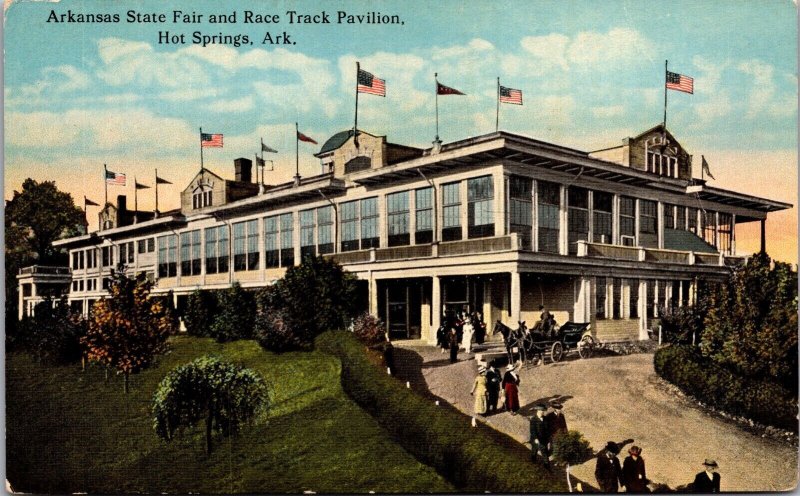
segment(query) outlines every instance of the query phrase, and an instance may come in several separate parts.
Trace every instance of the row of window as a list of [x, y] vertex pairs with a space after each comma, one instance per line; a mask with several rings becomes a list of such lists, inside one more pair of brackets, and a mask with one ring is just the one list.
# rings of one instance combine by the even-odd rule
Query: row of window
[[[135, 256], [134, 247], [136, 247], [136, 253], [142, 254], [147, 253], [151, 253], [155, 251], [155, 238], [148, 238], [135, 241], [125, 242], [118, 244], [119, 263], [128, 264], [134, 263]], [[72, 261], [71, 266], [73, 270], [79, 270], [96, 268], [98, 260], [97, 254], [98, 250], [96, 247], [84, 250], [76, 251], [72, 252]], [[102, 267], [113, 267], [115, 262], [114, 257], [114, 250], [112, 246], [105, 246], [100, 248], [100, 259]]]
[[[625, 279], [628, 288], [627, 292], [623, 292], [623, 279], [616, 278], [596, 277], [595, 312], [596, 320], [631, 318], [639, 318], [639, 279]], [[675, 307], [689, 305], [689, 281], [672, 281], [669, 294], [665, 291], [668, 286], [667, 281], [659, 280], [649, 280], [646, 285], [647, 292], [645, 304], [647, 318], [658, 318], [658, 308], [666, 306]], [[607, 301], [609, 297], [608, 287], [611, 287], [611, 301]]]

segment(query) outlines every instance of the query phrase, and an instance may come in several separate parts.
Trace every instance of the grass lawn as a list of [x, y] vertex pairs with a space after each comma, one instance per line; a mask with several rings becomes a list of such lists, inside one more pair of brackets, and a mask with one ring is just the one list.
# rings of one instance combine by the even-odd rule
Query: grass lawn
[[[374, 420], [350, 400], [341, 389], [338, 360], [321, 352], [276, 354], [266, 352], [251, 340], [221, 345], [212, 340], [182, 336], [173, 339], [170, 351], [155, 368], [131, 377], [131, 392], [124, 395], [122, 377], [113, 375], [108, 384], [100, 367], [89, 367], [83, 373], [78, 365], [59, 367], [37, 365], [27, 354], [11, 353], [6, 356], [6, 421], [7, 477], [14, 491], [45, 493], [136, 493], [228, 493], [303, 492], [452, 492], [456, 489], [429, 467], [421, 464], [390, 439]], [[168, 370], [204, 354], [212, 354], [259, 371], [272, 385], [274, 402], [268, 418], [231, 440], [215, 437], [211, 456], [205, 455], [202, 426], [166, 444], [154, 432], [149, 410], [153, 392]]]

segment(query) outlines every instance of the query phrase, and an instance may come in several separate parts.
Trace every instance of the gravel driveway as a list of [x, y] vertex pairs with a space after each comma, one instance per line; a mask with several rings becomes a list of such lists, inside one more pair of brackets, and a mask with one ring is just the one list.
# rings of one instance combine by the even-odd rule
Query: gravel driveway
[[[673, 488], [691, 482], [706, 457], [718, 461], [722, 491], [786, 491], [798, 485], [798, 450], [778, 441], [757, 436], [728, 421], [710, 415], [686, 399], [672, 394], [654, 372], [652, 353], [599, 357], [583, 360], [571, 357], [562, 362], [522, 370], [520, 387], [521, 415], [513, 416], [505, 412], [489, 417], [486, 423], [522, 442], [528, 440], [528, 420], [536, 403], [558, 398], [562, 403], [569, 428], [581, 431], [596, 452], [610, 440], [618, 442], [630, 440], [643, 449], [648, 478]], [[414, 388], [425, 389], [471, 415], [473, 402], [469, 392], [477, 370], [477, 363], [461, 352], [458, 363], [450, 364], [447, 356], [434, 347], [397, 343], [395, 362], [399, 376], [411, 382]], [[594, 459], [573, 468], [573, 474], [594, 485]], [[627, 454], [628, 443], [620, 457]]]

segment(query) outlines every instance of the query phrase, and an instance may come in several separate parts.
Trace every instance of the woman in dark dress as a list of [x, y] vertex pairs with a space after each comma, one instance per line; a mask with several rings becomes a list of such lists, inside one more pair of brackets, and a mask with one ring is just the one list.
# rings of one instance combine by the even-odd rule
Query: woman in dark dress
[[520, 407], [518, 392], [518, 387], [520, 383], [519, 375], [514, 364], [509, 364], [503, 379], [502, 384], [505, 394], [505, 407], [512, 415], [516, 415]]
[[632, 446], [629, 450], [629, 455], [624, 460], [622, 468], [622, 480], [627, 492], [634, 493], [649, 493], [645, 469], [645, 463], [641, 455], [641, 449], [636, 446]]
[[457, 362], [457, 356], [459, 349], [459, 338], [457, 334], [456, 329], [451, 327], [447, 338], [450, 352], [450, 362], [453, 363]]

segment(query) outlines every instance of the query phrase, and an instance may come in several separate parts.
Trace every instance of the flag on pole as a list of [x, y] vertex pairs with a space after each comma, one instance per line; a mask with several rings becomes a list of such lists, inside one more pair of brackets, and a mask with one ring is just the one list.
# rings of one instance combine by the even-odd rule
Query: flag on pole
[[156, 176], [156, 184], [174, 184], [169, 181], [158, 176]]
[[85, 197], [84, 196], [84, 200], [85, 206], [100, 206], [100, 205]]
[[136, 180], [135, 183], [135, 188], [136, 190], [143, 189], [149, 189], [150, 187], [150, 186], [139, 183]]
[[263, 158], [256, 156], [256, 165], [261, 167], [265, 167], [265, 161]]
[[201, 133], [201, 147], [223, 147], [223, 134], [213, 134]]
[[372, 74], [364, 70], [358, 69], [357, 82], [357, 92], [370, 94], [385, 97], [385, 81], [376, 77]]
[[518, 89], [508, 88], [509, 87], [500, 86], [499, 98], [501, 103], [506, 103], [511, 104], [522, 105], [522, 91]]
[[709, 176], [711, 179], [715, 179], [710, 170], [709, 165], [704, 156], [702, 155], [701, 154], [702, 162], [702, 169], [704, 174]]
[[274, 149], [264, 144], [262, 140], [261, 145], [261, 151], [264, 152], [274, 153], [278, 153], [277, 150]]
[[117, 173], [107, 170], [105, 172], [106, 185], [107, 184], [125, 186], [126, 184], [126, 175], [123, 173]]
[[301, 141], [307, 142], [309, 143], [318, 144], [315, 140], [310, 137], [309, 137], [298, 131], [297, 132], [297, 139]]
[[437, 81], [437, 95], [465, 95], [464, 93], [454, 88], [443, 85]]
[[693, 94], [693, 78], [680, 74], [667, 71], [666, 74], [666, 88]]

